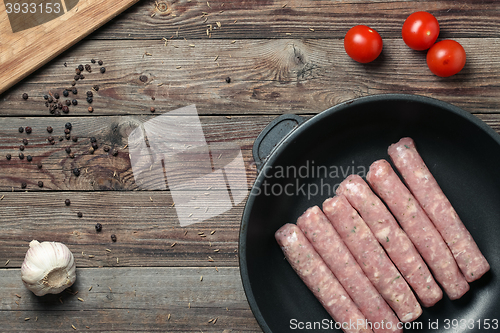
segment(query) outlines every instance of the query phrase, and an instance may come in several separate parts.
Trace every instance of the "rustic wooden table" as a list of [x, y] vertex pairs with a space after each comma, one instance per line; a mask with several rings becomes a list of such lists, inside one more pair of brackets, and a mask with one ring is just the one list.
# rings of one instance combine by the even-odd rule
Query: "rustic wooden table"
[[[264, 127], [279, 114], [290, 113], [312, 116], [338, 103], [357, 97], [381, 93], [405, 93], [429, 96], [448, 102], [474, 114], [500, 132], [500, 5], [496, 0], [482, 1], [346, 1], [178, 0], [163, 2], [141, 1], [0, 96], [0, 313], [1, 331], [82, 331], [256, 332], [260, 329], [249, 308], [241, 283], [238, 265], [238, 233], [245, 200], [231, 208], [218, 201], [210, 203], [226, 212], [203, 221], [181, 227], [163, 172], [153, 173], [139, 184], [132, 169], [129, 135], [146, 122], [188, 105], [195, 105], [207, 143], [232, 145], [241, 148], [247, 178], [239, 178], [248, 189], [257, 176], [251, 152], [253, 141]], [[20, 268], [31, 239], [63, 242], [73, 251], [77, 264], [77, 281], [70, 291], [57, 295], [36, 297], [24, 287], [20, 278]], [[408, 14], [419, 10], [429, 11], [437, 17], [441, 26], [440, 39], [450, 38], [459, 41], [467, 51], [467, 65], [458, 75], [445, 79], [433, 76], [425, 65], [425, 53], [410, 50], [401, 39], [401, 27]], [[375, 62], [365, 65], [353, 62], [343, 51], [343, 38], [347, 30], [357, 24], [365, 24], [377, 30], [384, 40], [384, 52]], [[77, 98], [78, 104], [59, 116], [50, 113], [43, 96], [58, 92], [62, 101]], [[168, 178], [180, 180], [194, 170], [193, 163], [181, 159], [170, 166]], [[76, 82], [77, 95], [62, 96], [64, 88], [70, 88], [78, 64], [92, 64], [92, 73], [84, 72], [85, 78]], [[64, 126], [69, 121], [73, 125], [71, 136], [78, 136], [77, 142], [64, 139]], [[88, 111], [86, 92], [96, 85], [100, 88], [93, 92], [92, 113]], [[103, 60], [106, 71], [103, 75], [90, 59]], [[91, 136], [96, 138], [99, 147], [92, 155], [89, 151]], [[23, 139], [28, 139], [23, 161], [18, 156]], [[200, 195], [211, 191], [209, 183], [201, 182]], [[32, 134], [20, 133], [18, 127], [32, 127]], [[98, 234], [93, 227], [99, 221], [104, 229]], [[74, 159], [64, 150], [71, 147]], [[81, 171], [78, 177], [72, 172], [76, 167]], [[212, 152], [212, 162], [221, 156]], [[116, 234], [117, 242], [111, 241], [110, 234]], [[47, 126], [53, 127], [53, 134], [47, 133]], [[65, 199], [71, 199], [71, 206], [65, 206]], [[51, 134], [54, 145], [46, 140]]]

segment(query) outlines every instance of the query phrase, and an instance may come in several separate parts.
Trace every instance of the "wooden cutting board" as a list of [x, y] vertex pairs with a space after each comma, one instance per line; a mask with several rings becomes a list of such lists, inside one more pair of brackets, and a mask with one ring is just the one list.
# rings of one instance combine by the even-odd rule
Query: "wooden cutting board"
[[132, 5], [139, 0], [0, 0], [0, 94], [19, 81], [77, 42]]

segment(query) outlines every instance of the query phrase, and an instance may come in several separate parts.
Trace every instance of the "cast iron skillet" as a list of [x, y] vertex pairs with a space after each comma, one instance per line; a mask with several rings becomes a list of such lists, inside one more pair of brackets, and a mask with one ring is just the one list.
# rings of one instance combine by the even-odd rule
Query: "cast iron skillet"
[[406, 135], [413, 138], [421, 155], [491, 265], [491, 270], [479, 280], [472, 283], [470, 291], [459, 300], [450, 301], [446, 296], [434, 306], [426, 309], [417, 321], [423, 326], [405, 329], [405, 332], [462, 332], [465, 324], [468, 332], [492, 331], [494, 327], [500, 328], [500, 285], [497, 274], [500, 264], [500, 175], [500, 136], [478, 118], [452, 105], [433, 99], [419, 96], [394, 94], [364, 97], [335, 106], [300, 124], [304, 120], [297, 116], [279, 117], [263, 131], [254, 144], [254, 157], [260, 172], [253, 187], [243, 214], [239, 240], [240, 270], [244, 288], [252, 311], [264, 332], [297, 332], [302, 325], [320, 323], [321, 327], [310, 331], [342, 332], [338, 330], [322, 330], [330, 325], [331, 318], [291, 268], [275, 240], [274, 234], [284, 223], [294, 222], [309, 206], [320, 205], [327, 198], [333, 195], [332, 187], [341, 182], [352, 170], [364, 177], [372, 161], [383, 158], [388, 159], [387, 147]]

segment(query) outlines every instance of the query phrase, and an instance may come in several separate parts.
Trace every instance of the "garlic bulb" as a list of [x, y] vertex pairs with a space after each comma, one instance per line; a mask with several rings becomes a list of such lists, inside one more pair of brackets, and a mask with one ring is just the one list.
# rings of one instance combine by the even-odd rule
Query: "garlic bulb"
[[44, 242], [40, 243], [36, 240], [32, 240], [29, 245], [30, 247], [27, 252], [21, 268], [21, 278], [28, 289], [38, 296], [42, 296], [49, 293], [56, 294], [71, 286], [76, 281], [76, 267], [73, 255], [66, 245], [56, 242]]

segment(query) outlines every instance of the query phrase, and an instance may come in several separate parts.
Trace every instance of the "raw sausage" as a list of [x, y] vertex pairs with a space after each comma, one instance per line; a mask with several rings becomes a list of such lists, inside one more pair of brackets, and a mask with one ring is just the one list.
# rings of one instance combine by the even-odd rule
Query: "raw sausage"
[[287, 260], [302, 280], [313, 293], [336, 322], [342, 323], [343, 331], [347, 333], [358, 333], [373, 332], [366, 325], [366, 319], [354, 303], [347, 293], [321, 258], [299, 228], [294, 224], [284, 224], [275, 234], [275, 238], [283, 251]]
[[358, 175], [352, 174], [341, 183], [336, 192], [338, 195], [343, 194], [349, 202], [359, 213], [402, 274], [424, 306], [429, 307], [433, 305], [443, 297], [443, 293], [433, 277], [427, 266], [411, 241], [398, 224], [383, 202], [376, 196], [365, 181]]
[[403, 138], [397, 143], [392, 145], [388, 148], [388, 152], [397, 169], [403, 177], [405, 182], [410, 190], [427, 214], [438, 230], [450, 249], [458, 265], [468, 282], [471, 282], [479, 278], [491, 268], [486, 259], [482, 254], [471, 235], [464, 225], [453, 207], [443, 192], [416, 149], [414, 142], [411, 138]]
[[449, 249], [439, 233], [427, 216], [420, 205], [399, 178], [386, 160], [378, 160], [371, 164], [367, 177], [367, 181], [378, 195], [382, 198], [407, 234], [421, 255], [428, 265], [438, 283], [440, 283], [444, 290], [451, 300], [457, 299], [464, 295], [469, 289], [469, 285], [460, 271]]
[[396, 313], [399, 318], [402, 322], [409, 322], [418, 318], [422, 312], [420, 305], [406, 282], [389, 258], [372, 233], [364, 221], [349, 203], [343, 194], [327, 200], [323, 204], [323, 210], [326, 215], [349, 249], [368, 278]]
[[371, 324], [371, 328], [377, 333], [387, 332], [402, 332], [402, 329], [398, 329], [398, 320], [394, 313], [363, 272], [350, 252], [327, 218], [317, 205], [308, 209], [297, 221], [297, 225], [301, 230], [327, 265], [331, 270], [355, 303]]

